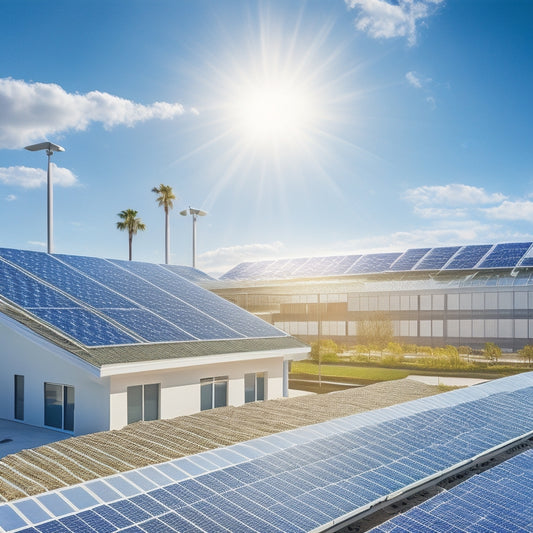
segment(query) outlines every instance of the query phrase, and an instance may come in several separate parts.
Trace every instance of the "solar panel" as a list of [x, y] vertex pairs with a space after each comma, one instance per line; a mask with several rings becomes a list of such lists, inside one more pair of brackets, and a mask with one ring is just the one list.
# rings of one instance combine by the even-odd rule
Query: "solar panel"
[[179, 265], [163, 264], [162, 267], [192, 282], [198, 282], [205, 281], [214, 280], [214, 278], [206, 273], [196, 268]]
[[417, 249], [409, 249], [404, 253], [390, 266], [389, 270], [394, 271], [404, 271], [411, 270], [426, 254], [426, 253], [430, 251], [430, 248], [421, 248]]
[[528, 251], [532, 244], [530, 241], [526, 243], [508, 243], [496, 245], [489, 255], [478, 265], [478, 268], [511, 268], [517, 265], [520, 260]]
[[[73, 488], [59, 489], [49, 495], [71, 503], [71, 510], [61, 513], [50, 512], [56, 518], [36, 523], [33, 518], [41, 519], [30, 506], [13, 509], [13, 504], [0, 504], [0, 527], [7, 531], [36, 524], [41, 531], [57, 531], [71, 515], [99, 528], [109, 523], [118, 529], [117, 518], [123, 517], [143, 531], [164, 530], [163, 525], [190, 523], [192, 527], [215, 532], [221, 524], [232, 530], [297, 531], [331, 527], [333, 522], [383, 501], [396, 491], [414, 487], [493, 448], [531, 434], [531, 414], [533, 407], [533, 373], [527, 373], [413, 402], [298, 429], [199, 454], [206, 459], [200, 470], [190, 469], [197, 456], [177, 460], [100, 480], [114, 488], [112, 481], [135, 473], [150, 479], [155, 488], [113, 501], [91, 503], [94, 481]], [[182, 471], [183, 479], [176, 481], [161, 473], [170, 466]], [[468, 450], [464, 446], [471, 436], [477, 437]], [[208, 463], [216, 463], [217, 457], [225, 461], [209, 469]], [[20, 501], [42, 501], [43, 495]], [[248, 448], [257, 449], [256, 455], [246, 452]]]
[[460, 249], [450, 262], [445, 266], [445, 270], [449, 270], [470, 269], [475, 267], [493, 246], [494, 245], [469, 245], [471, 246], [466, 246]]
[[388, 270], [392, 264], [401, 254], [399, 253], [384, 253], [380, 254], [368, 254], [361, 257], [347, 272], [347, 274], [379, 273]]
[[460, 484], [403, 513], [372, 529], [372, 532], [389, 532], [408, 524], [411, 531], [421, 531], [423, 526], [429, 531], [530, 531], [533, 523], [533, 509], [531, 505], [531, 495], [533, 488], [533, 450], [530, 449], [486, 471], [472, 477]]
[[[113, 263], [144, 279], [154, 286], [174, 296], [178, 302], [184, 302], [196, 310], [200, 309], [204, 314], [204, 322], [207, 314], [216, 323], [226, 326], [234, 331], [233, 336], [260, 337], [278, 337], [284, 335], [280, 330], [215, 294], [170, 273], [159, 265], [129, 261], [112, 260]], [[182, 329], [186, 329], [184, 324]]]
[[431, 249], [416, 266], [414, 270], [418, 271], [421, 270], [437, 270], [442, 269], [445, 265], [461, 247], [457, 246], [452, 247], [440, 247]]

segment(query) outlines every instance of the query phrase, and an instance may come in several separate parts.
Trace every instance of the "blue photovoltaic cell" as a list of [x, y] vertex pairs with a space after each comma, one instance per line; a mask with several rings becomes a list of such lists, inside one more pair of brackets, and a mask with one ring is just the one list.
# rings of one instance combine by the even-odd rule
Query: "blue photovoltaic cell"
[[[242, 454], [243, 444], [199, 454], [210, 462], [215, 453], [232, 459], [234, 465], [215, 467], [209, 471], [175, 482], [165, 476], [156, 482], [160, 487], [139, 495], [113, 502], [106, 506], [95, 504], [92, 509], [74, 514], [93, 526], [109, 523], [116, 527], [121, 516], [144, 529], [148, 522], [152, 531], [164, 530], [162, 525], [191, 523], [200, 530], [215, 531], [222, 525], [231, 531], [249, 530], [270, 531], [273, 526], [284, 532], [301, 531], [332, 526], [332, 521], [375, 505], [397, 491], [413, 487], [488, 451], [531, 434], [533, 405], [533, 372], [519, 375], [383, 409], [290, 431], [275, 436], [248, 441], [244, 446], [258, 449], [262, 453], [256, 459]], [[531, 524], [530, 514], [523, 517], [524, 502], [513, 505], [498, 492], [501, 485], [515, 500], [521, 493], [530, 495], [533, 477], [524, 464], [507, 462], [508, 473], [494, 471], [486, 484], [479, 484], [465, 493], [474, 495], [480, 491], [494, 491], [493, 514], [508, 512], [509, 520]], [[409, 526], [411, 532], [422, 514], [397, 519], [396, 527]], [[139, 470], [148, 476], [162, 469], [163, 464]], [[60, 523], [56, 520], [39, 525], [40, 529], [50, 531]], [[480, 515], [488, 522], [494, 518], [482, 508], [488, 504], [480, 502]], [[473, 499], [464, 510], [465, 517], [477, 503]], [[9, 505], [0, 507], [0, 518], [8, 515]], [[437, 509], [441, 521], [445, 505], [425, 510]], [[510, 480], [508, 486], [501, 482], [507, 476]], [[106, 523], [97, 520], [95, 513], [105, 519]], [[192, 462], [196, 457], [185, 459]]]
[[15, 264], [64, 292], [96, 308], [132, 308], [137, 307], [134, 303], [113, 292], [62, 263], [52, 255], [39, 252], [9, 249], [0, 249], [0, 256]]
[[496, 245], [489, 255], [486, 257], [478, 267], [481, 268], [507, 268], [514, 267], [526, 253], [529, 249], [532, 243], [528, 242], [526, 243], [508, 243]]
[[[154, 312], [161, 317], [179, 326], [189, 334], [201, 340], [238, 338], [243, 336], [235, 331], [211, 318], [191, 305], [137, 276], [109, 261], [98, 258], [59, 255], [60, 259], [78, 269], [94, 279], [104, 279], [107, 286], [131, 299], [142, 306]], [[172, 274], [159, 267], [170, 276]], [[203, 290], [192, 284], [188, 284], [198, 289]], [[183, 283], [187, 283], [184, 279]]]
[[150, 342], [156, 342], [181, 341], [194, 340], [194, 337], [185, 332], [171, 323], [162, 319], [151, 311], [139, 309], [131, 309], [127, 310], [121, 309], [108, 309], [101, 312]]
[[394, 531], [395, 527], [408, 523], [412, 531], [421, 530], [423, 524], [429, 531], [441, 532], [456, 531], [509, 531], [530, 531], [533, 524], [533, 506], [531, 506], [531, 496], [533, 489], [533, 450], [528, 450], [486, 471], [472, 477], [447, 491], [443, 492], [371, 530], [376, 533]]
[[4, 505], [0, 505], [0, 527], [6, 531], [10, 531], [17, 528], [27, 525], [25, 521], [10, 507], [6, 504]]
[[88, 346], [97, 346], [138, 343], [137, 340], [97, 315], [87, 310], [81, 308], [75, 309], [59, 309], [41, 308], [39, 309], [29, 309], [32, 313], [42, 320], [50, 324], [75, 339]]
[[192, 282], [194, 282], [214, 280], [214, 278], [203, 272], [195, 268], [179, 265], [163, 264], [162, 267]]
[[491, 245], [469, 245], [471, 246], [466, 246], [459, 250], [450, 262], [445, 267], [446, 270], [461, 269], [467, 269], [474, 268], [493, 246]]
[[389, 270], [394, 271], [407, 271], [412, 269], [430, 250], [430, 248], [421, 248], [417, 249], [409, 249], [404, 253], [390, 266]]
[[[263, 320], [247, 312], [241, 308], [214, 294], [174, 275], [158, 265], [138, 262], [113, 260], [112, 262], [149, 282], [165, 292], [186, 303], [196, 310], [201, 309], [205, 314], [202, 319], [206, 321], [212, 320], [213, 324], [218, 324], [222, 327], [226, 326], [232, 328], [234, 337], [244, 336], [249, 337], [279, 337], [285, 334]], [[146, 306], [157, 312], [157, 307]]]
[[370, 254], [362, 256], [352, 267], [346, 274], [349, 274], [379, 273], [388, 270], [393, 262], [402, 254], [398, 253], [383, 253], [381, 254]]
[[26, 309], [43, 308], [71, 308], [80, 307], [77, 303], [61, 294], [57, 291], [43, 284], [21, 271], [1, 260], [0, 261], [0, 294], [7, 299]]
[[445, 265], [460, 248], [458, 245], [454, 247], [440, 247], [431, 249], [420, 261], [413, 270], [435, 270], [442, 269]]

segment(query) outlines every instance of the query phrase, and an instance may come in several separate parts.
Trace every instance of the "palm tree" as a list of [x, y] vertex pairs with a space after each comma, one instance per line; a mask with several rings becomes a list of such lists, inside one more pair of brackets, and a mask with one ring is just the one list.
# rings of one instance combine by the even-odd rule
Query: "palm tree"
[[163, 206], [165, 211], [165, 264], [169, 264], [169, 219], [168, 217], [169, 213], [169, 209], [173, 209], [173, 202], [176, 198], [172, 190], [172, 186], [161, 184], [159, 187], [154, 187], [151, 191], [159, 195], [156, 200], [159, 206]]
[[138, 231], [144, 231], [146, 228], [145, 224], [137, 216], [138, 212], [132, 209], [128, 209], [120, 212], [118, 216], [122, 220], [116, 223], [117, 229], [123, 231], [127, 230], [129, 237], [129, 260], [132, 261], [132, 243], [133, 235], [137, 234]]

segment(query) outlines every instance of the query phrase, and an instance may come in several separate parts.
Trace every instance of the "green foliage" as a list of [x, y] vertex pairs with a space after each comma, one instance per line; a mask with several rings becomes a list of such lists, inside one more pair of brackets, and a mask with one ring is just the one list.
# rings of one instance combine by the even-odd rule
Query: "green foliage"
[[403, 354], [403, 350], [401, 345], [397, 343], [393, 342], [389, 342], [387, 345], [386, 350], [389, 354], [395, 355], [399, 355]]
[[533, 359], [533, 346], [531, 345], [527, 345], [522, 348], [522, 349], [518, 351], [519, 356], [526, 362], [530, 364], [532, 363]]
[[485, 357], [489, 360], [491, 364], [496, 364], [501, 356], [501, 348], [492, 342], [487, 342], [484, 346], [484, 353]]
[[402, 348], [403, 353], [408, 354], [417, 354], [419, 349], [419, 347], [415, 344], [404, 344], [403, 343]]
[[320, 341], [311, 344], [311, 359], [316, 362], [332, 362], [338, 360], [338, 347], [336, 343], [330, 339], [321, 339]]
[[393, 337], [393, 329], [392, 322], [386, 314], [381, 312], [373, 312], [368, 315], [366, 319], [359, 322], [358, 327], [357, 335], [361, 342], [370, 346], [377, 351], [382, 351], [388, 343], [392, 341]]
[[417, 350], [417, 353], [420, 354], [432, 355], [433, 353], [433, 348], [429, 346], [419, 346]]
[[471, 347], [467, 346], [459, 346], [458, 350], [459, 354], [466, 355], [471, 355], [473, 351]]

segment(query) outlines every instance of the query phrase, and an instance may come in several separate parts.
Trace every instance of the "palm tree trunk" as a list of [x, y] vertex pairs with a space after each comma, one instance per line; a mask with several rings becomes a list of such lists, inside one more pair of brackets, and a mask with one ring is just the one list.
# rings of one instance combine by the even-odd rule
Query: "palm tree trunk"
[[132, 245], [133, 233], [131, 232], [129, 232], [129, 259], [131, 262], [132, 258]]
[[168, 210], [165, 206], [165, 264], [169, 264], [169, 223]]

